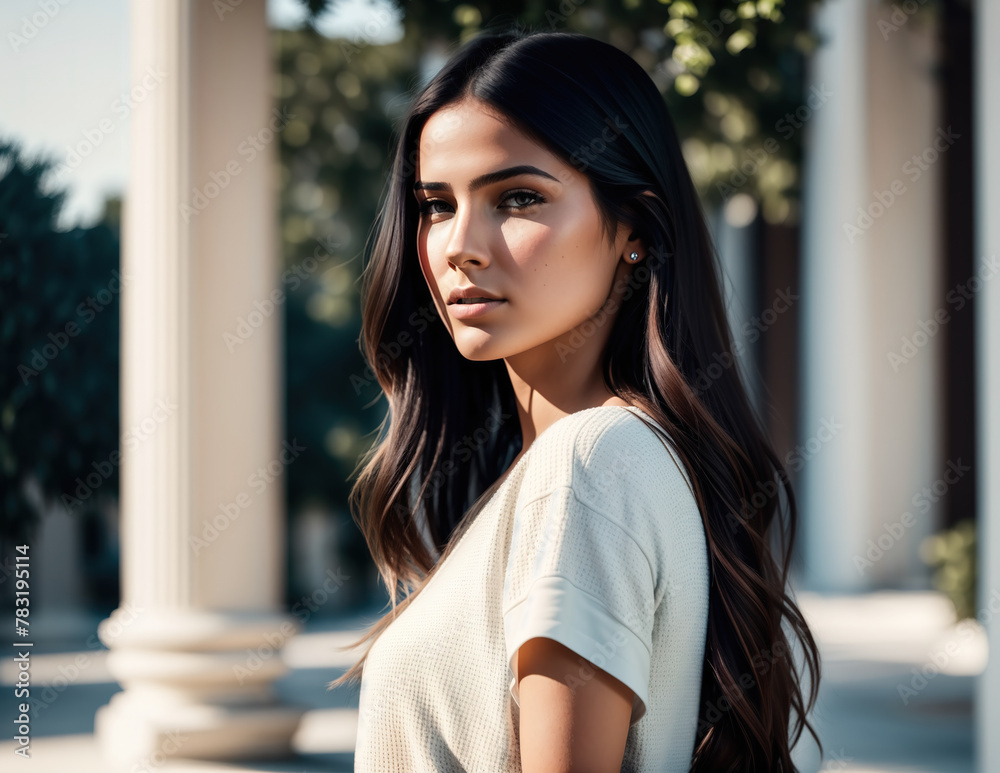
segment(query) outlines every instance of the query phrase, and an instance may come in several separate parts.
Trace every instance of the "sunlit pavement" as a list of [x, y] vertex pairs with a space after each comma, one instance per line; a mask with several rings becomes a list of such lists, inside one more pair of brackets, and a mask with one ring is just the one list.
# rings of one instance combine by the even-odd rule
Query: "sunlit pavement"
[[[825, 752], [823, 770], [840, 770], [858, 773], [929, 771], [944, 773], [973, 773], [973, 700], [976, 676], [985, 668], [987, 652], [986, 635], [977, 621], [967, 620], [957, 625], [948, 599], [936, 593], [877, 593], [854, 597], [828, 597], [800, 594], [801, 606], [819, 643], [823, 657], [823, 677], [819, 701], [814, 714]], [[814, 757], [805, 743], [801, 755], [804, 770], [817, 770]]]
[[[937, 594], [908, 592], [829, 597], [802, 593], [797, 596], [823, 652], [823, 682], [814, 718], [826, 751], [822, 769], [808, 733], [796, 756], [802, 773], [820, 771], [973, 773], [972, 706], [975, 676], [984, 667], [987, 647], [982, 629], [973, 621], [955, 626], [947, 599]], [[333, 648], [350, 643], [360, 628], [380, 611], [375, 608], [363, 616], [335, 622], [314, 621], [286, 647], [284, 657], [292, 670], [276, 686], [285, 701], [309, 707], [293, 742], [297, 757], [277, 762], [230, 764], [175, 761], [133, 769], [137, 771], [275, 771], [352, 771], [357, 722], [358, 691], [356, 685], [328, 692], [325, 685], [344, 671], [356, 653], [339, 653]], [[34, 691], [53, 685], [48, 706], [32, 720], [31, 760], [14, 762], [14, 741], [0, 742], [0, 769], [52, 773], [108, 773], [92, 734], [94, 712], [118, 690], [104, 667], [104, 651], [64, 645], [53, 652], [38, 651], [32, 658], [32, 680]], [[8, 656], [0, 667], [4, 693], [12, 689], [13, 661]], [[8, 709], [3, 718], [9, 726]]]

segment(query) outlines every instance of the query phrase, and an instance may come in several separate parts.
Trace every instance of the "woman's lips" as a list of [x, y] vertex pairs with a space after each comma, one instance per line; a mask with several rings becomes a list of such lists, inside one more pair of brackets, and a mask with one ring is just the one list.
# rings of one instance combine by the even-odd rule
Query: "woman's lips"
[[449, 305], [450, 312], [453, 317], [459, 319], [465, 319], [477, 317], [490, 312], [506, 303], [505, 299], [481, 301], [471, 303], [454, 303]]

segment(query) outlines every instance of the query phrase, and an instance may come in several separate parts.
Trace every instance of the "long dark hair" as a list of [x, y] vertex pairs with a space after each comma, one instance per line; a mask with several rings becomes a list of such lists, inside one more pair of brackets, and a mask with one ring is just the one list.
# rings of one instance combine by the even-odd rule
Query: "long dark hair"
[[[363, 460], [349, 503], [391, 597], [392, 608], [351, 647], [376, 638], [423, 586], [494, 489], [521, 443], [513, 392], [503, 361], [470, 361], [461, 356], [436, 310], [418, 263], [416, 202], [411, 193], [421, 129], [433, 113], [468, 96], [480, 100], [513, 126], [586, 174], [608, 235], [623, 221], [642, 237], [651, 258], [634, 268], [603, 357], [604, 380], [613, 394], [651, 414], [666, 431], [693, 484], [706, 533], [711, 577], [707, 636], [693, 771], [796, 771], [790, 752], [805, 727], [820, 742], [806, 715], [816, 699], [820, 665], [818, 651], [806, 622], [786, 589], [796, 526], [796, 502], [787, 474], [753, 412], [739, 374], [719, 283], [718, 259], [667, 108], [655, 84], [635, 60], [613, 46], [581, 34], [513, 29], [485, 32], [465, 43], [420, 91], [402, 121], [362, 287], [362, 349], [389, 402], [379, 439]], [[812, 686], [806, 706], [788, 633], [800, 639]], [[330, 687], [361, 677], [364, 656]], [[780, 490], [788, 502], [787, 528], [780, 515]]]

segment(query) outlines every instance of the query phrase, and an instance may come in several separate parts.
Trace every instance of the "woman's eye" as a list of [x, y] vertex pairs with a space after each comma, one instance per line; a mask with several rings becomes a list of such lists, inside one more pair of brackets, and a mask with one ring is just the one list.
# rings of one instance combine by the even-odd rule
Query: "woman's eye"
[[[523, 209], [545, 201], [544, 197], [532, 191], [525, 190], [508, 192], [501, 200], [501, 204], [506, 204], [509, 202], [515, 202], [512, 206], [504, 207], [510, 209]], [[450, 206], [446, 201], [439, 199], [427, 199], [419, 203], [419, 212], [423, 214], [438, 214], [443, 212], [444, 210], [435, 209], [439, 206], [449, 207]]]
[[522, 209], [537, 203], [541, 203], [545, 201], [544, 197], [531, 191], [524, 190], [522, 191], [513, 191], [507, 194], [503, 200], [505, 202], [511, 201], [517, 199], [527, 199], [527, 203], [513, 208], [518, 209]]
[[433, 214], [438, 211], [432, 208], [439, 204], [444, 204], [443, 200], [435, 199], [428, 199], [419, 203], [419, 212], [427, 214]]

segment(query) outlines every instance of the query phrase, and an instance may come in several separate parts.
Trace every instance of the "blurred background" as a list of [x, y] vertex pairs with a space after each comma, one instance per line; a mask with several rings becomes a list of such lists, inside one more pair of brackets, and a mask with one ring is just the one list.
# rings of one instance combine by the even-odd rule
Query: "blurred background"
[[[1000, 382], [998, 225], [1000, 155], [986, 144], [986, 130], [1000, 115], [1000, 58], [989, 46], [1000, 33], [1000, 7], [989, 0], [651, 1], [501, 2], [317, 0], [15, 0], [0, 7], [0, 576], [0, 603], [14, 626], [18, 590], [31, 592], [22, 644], [32, 643], [29, 723], [13, 695], [19, 672], [13, 647], [2, 661], [3, 721], [31, 728], [30, 769], [352, 770], [357, 688], [325, 689], [356, 657], [336, 650], [379, 615], [388, 598], [346, 504], [356, 464], [376, 439], [387, 405], [360, 352], [359, 275], [387, 176], [396, 120], [457, 44], [482, 29], [517, 22], [532, 28], [583, 32], [623, 48], [647, 70], [670, 107], [718, 247], [739, 361], [739, 367], [795, 488], [799, 519], [792, 585], [824, 653], [823, 683], [814, 720], [826, 750], [822, 761], [808, 734], [796, 751], [803, 771], [995, 771], [1000, 758], [1000, 678], [986, 656], [1000, 611], [998, 451], [1000, 424], [987, 399]], [[17, 733], [0, 750], [10, 756], [24, 745]]]

